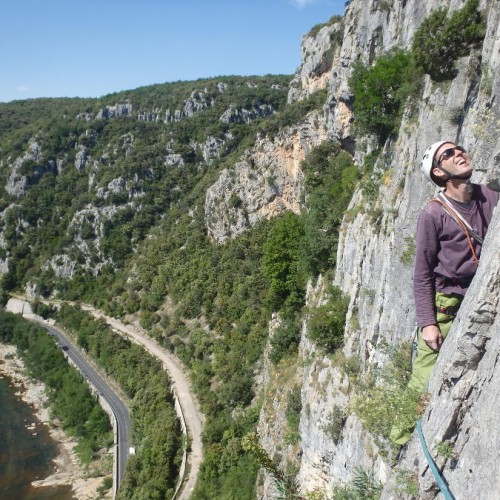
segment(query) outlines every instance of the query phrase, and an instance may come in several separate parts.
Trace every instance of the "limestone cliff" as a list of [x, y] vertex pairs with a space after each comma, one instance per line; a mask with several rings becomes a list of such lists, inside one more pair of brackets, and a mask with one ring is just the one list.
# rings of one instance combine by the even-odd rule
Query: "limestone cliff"
[[[381, 183], [375, 199], [365, 200], [361, 189], [353, 195], [349, 212], [342, 225], [334, 281], [350, 298], [343, 354], [346, 359], [358, 359], [362, 372], [388, 361], [383, 346], [414, 338], [415, 326], [412, 293], [412, 254], [417, 215], [435, 192], [418, 170], [419, 160], [428, 145], [443, 137], [461, 144], [471, 153], [476, 170], [472, 181], [485, 182], [498, 190], [500, 174], [500, 105], [496, 97], [500, 89], [499, 57], [500, 7], [497, 2], [483, 2], [479, 5], [487, 26], [483, 47], [458, 60], [458, 75], [447, 83], [436, 83], [426, 76], [422, 96], [414, 115], [404, 117], [396, 140], [387, 142], [376, 167]], [[495, 498], [500, 492], [495, 473], [499, 428], [494, 417], [497, 386], [496, 361], [498, 357], [497, 334], [499, 242], [500, 219], [497, 212], [487, 239], [480, 268], [450, 336], [444, 347], [431, 384], [432, 396], [423, 419], [428, 444], [436, 457], [436, 444], [446, 441], [453, 446], [453, 458], [439, 460], [456, 498]], [[300, 355], [307, 361], [303, 370], [300, 467], [298, 478], [302, 492], [329, 492], [333, 486], [352, 480], [355, 467], [360, 466], [373, 471], [377, 480], [386, 483], [383, 498], [399, 498], [406, 495], [394, 487], [394, 474], [372, 438], [349, 408], [351, 394], [349, 377], [336, 360], [322, 356], [307, 338], [307, 323], [305, 319]], [[408, 48], [416, 30], [429, 13], [439, 7], [447, 7], [451, 12], [465, 5], [462, 1], [436, 2], [432, 0], [383, 2], [354, 0], [348, 3], [343, 20], [343, 42], [329, 70], [317, 76], [317, 66], [305, 59], [294, 80], [305, 83], [303, 91], [292, 89], [289, 99], [300, 99], [308, 92], [308, 82], [324, 81], [330, 93], [320, 128], [326, 128], [326, 137], [338, 140], [352, 150], [359, 163], [370, 149], [371, 139], [354, 134], [351, 126], [352, 110], [348, 79], [355, 61], [372, 62], [375, 57], [394, 47]], [[400, 466], [416, 472], [420, 498], [434, 498], [439, 493], [416, 443], [412, 441], [406, 460]], [[346, 412], [340, 436], [334, 442], [324, 429], [335, 407]], [[308, 306], [321, 300], [323, 289], [321, 281], [308, 295]], [[318, 31], [316, 44], [306, 37], [304, 44], [321, 47], [330, 27]], [[282, 467], [296, 458], [282, 453], [279, 457]], [[261, 434], [268, 435], [265, 412], [261, 419]], [[303, 74], [307, 66], [311, 74]]]

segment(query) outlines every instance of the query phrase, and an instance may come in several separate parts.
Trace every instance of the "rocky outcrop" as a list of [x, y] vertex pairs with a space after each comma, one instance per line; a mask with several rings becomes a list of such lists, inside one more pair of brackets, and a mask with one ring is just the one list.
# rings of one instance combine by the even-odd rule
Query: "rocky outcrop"
[[81, 145], [77, 145], [76, 149], [77, 149], [75, 156], [74, 167], [78, 170], [84, 169], [87, 164], [88, 156], [87, 148], [86, 147]]
[[[434, 189], [421, 175], [417, 167], [427, 145], [443, 137], [461, 143], [471, 152], [476, 170], [472, 181], [487, 183], [498, 190], [500, 174], [500, 105], [495, 97], [500, 90], [500, 59], [496, 49], [500, 35], [500, 10], [496, 4], [481, 2], [488, 29], [482, 48], [459, 61], [457, 77], [444, 85], [425, 78], [422, 97], [413, 116], [405, 115], [397, 139], [386, 144], [375, 168], [374, 177], [380, 184], [374, 196], [366, 198], [361, 188], [355, 193], [341, 227], [334, 281], [350, 298], [342, 357], [357, 360], [362, 372], [387, 363], [384, 343], [396, 344], [413, 338], [415, 321], [412, 294], [412, 267], [416, 222], [419, 211], [433, 197]], [[492, 224], [478, 274], [461, 309], [460, 316], [443, 350], [431, 384], [432, 397], [422, 421], [428, 443], [436, 457], [436, 444], [450, 441], [454, 456], [446, 460], [442, 457], [438, 460], [456, 498], [493, 498], [500, 490], [495, 475], [498, 426], [494, 417], [498, 381], [496, 372], [498, 325], [498, 281], [500, 216], [498, 212]], [[303, 370], [301, 430], [302, 453], [298, 477], [302, 492], [331, 491], [332, 486], [352, 480], [354, 468], [358, 466], [373, 471], [377, 479], [385, 483], [384, 498], [403, 498], [394, 488], [395, 479], [390, 467], [381, 457], [377, 447], [356, 416], [349, 411], [352, 389], [348, 374], [343, 374], [335, 360], [321, 355], [307, 338], [307, 321], [305, 321], [300, 355], [309, 362]], [[334, 138], [350, 148], [359, 164], [370, 149], [370, 138], [355, 143], [351, 124], [353, 115], [348, 80], [355, 60], [370, 62], [378, 55], [394, 47], [408, 48], [416, 29], [431, 11], [438, 7], [460, 8], [464, 2], [452, 1], [438, 4], [434, 1], [385, 2], [352, 0], [346, 9], [342, 44], [328, 72], [319, 77], [315, 69], [327, 49], [326, 36], [332, 26], [318, 31], [318, 41], [305, 39], [304, 60], [289, 95], [289, 101], [306, 97], [308, 85], [322, 80], [329, 92], [323, 123], [328, 138]], [[400, 468], [407, 468], [419, 478], [420, 498], [438, 497], [434, 481], [413, 441]], [[336, 442], [324, 431], [333, 407], [346, 411], [346, 417]], [[308, 295], [309, 307], [321, 300], [322, 287], [320, 282]], [[453, 118], [453, 110], [460, 110], [460, 119]]]
[[130, 103], [118, 103], [113, 106], [107, 106], [99, 111], [96, 116], [96, 119], [108, 119], [113, 118], [128, 117], [132, 116], [132, 112], [133, 108]]
[[186, 118], [190, 118], [208, 108], [214, 106], [215, 102], [215, 98], [209, 92], [207, 88], [201, 91], [194, 91], [189, 98], [185, 101], [183, 109], [172, 112], [169, 110], [166, 111], [164, 121], [167, 122], [178, 122]]
[[33, 137], [28, 144], [28, 150], [23, 156], [16, 159], [11, 166], [11, 171], [4, 189], [11, 195], [17, 198], [25, 196], [30, 186], [37, 184], [43, 175], [49, 172], [57, 176], [58, 171], [58, 163], [52, 159], [42, 164], [42, 149]]
[[344, 23], [340, 20], [334, 23], [323, 26], [315, 35], [308, 34], [303, 37], [301, 48], [301, 64], [290, 84], [290, 88], [288, 98], [289, 103], [294, 101], [303, 99], [316, 92], [327, 87], [330, 82], [330, 78], [329, 71], [335, 64], [341, 44], [337, 41], [342, 39]]
[[266, 137], [261, 137], [245, 157], [231, 168], [222, 171], [217, 182], [207, 190], [205, 206], [205, 218], [208, 234], [219, 243], [230, 237], [234, 237], [263, 219], [267, 219], [288, 210], [300, 213], [303, 190], [303, 174], [300, 168], [300, 163], [314, 146], [318, 145], [327, 138], [326, 129], [320, 125], [322, 121], [318, 119], [318, 113], [314, 111], [300, 125], [283, 130], [272, 140]]
[[275, 114], [275, 109], [269, 105], [261, 104], [263, 105], [255, 106], [249, 109], [242, 108], [232, 105], [220, 116], [220, 121], [224, 123], [243, 123], [247, 124], [257, 119], [264, 118]]
[[208, 136], [204, 143], [198, 143], [191, 141], [190, 145], [194, 150], [199, 152], [203, 158], [204, 162], [208, 162], [215, 158], [218, 158], [223, 150], [227, 142], [233, 139], [233, 135], [229, 132], [222, 138], [219, 138]]

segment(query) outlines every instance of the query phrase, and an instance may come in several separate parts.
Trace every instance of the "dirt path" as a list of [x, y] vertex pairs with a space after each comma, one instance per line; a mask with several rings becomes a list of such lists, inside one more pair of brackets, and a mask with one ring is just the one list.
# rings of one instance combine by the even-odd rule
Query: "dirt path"
[[146, 348], [150, 353], [162, 362], [172, 381], [174, 391], [180, 406], [190, 440], [190, 452], [187, 459], [186, 479], [176, 498], [181, 499], [188, 499], [196, 483], [199, 469], [202, 459], [202, 447], [201, 434], [205, 416], [200, 412], [198, 403], [190, 387], [189, 379], [180, 362], [172, 353], [161, 347], [138, 325], [124, 324], [118, 320], [108, 316], [91, 306], [81, 304], [82, 309], [90, 312], [97, 318], [103, 318], [113, 329], [127, 336], [132, 340]]

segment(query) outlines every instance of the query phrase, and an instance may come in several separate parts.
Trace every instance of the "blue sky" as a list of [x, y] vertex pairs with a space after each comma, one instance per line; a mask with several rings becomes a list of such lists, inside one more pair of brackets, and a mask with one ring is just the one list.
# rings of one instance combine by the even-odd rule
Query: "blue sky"
[[44, 0], [7, 0], [2, 3], [0, 18], [0, 102], [39, 97], [94, 97], [151, 84], [226, 75], [292, 74], [300, 63], [300, 39], [316, 24], [326, 22], [333, 14], [343, 14], [346, 0]]

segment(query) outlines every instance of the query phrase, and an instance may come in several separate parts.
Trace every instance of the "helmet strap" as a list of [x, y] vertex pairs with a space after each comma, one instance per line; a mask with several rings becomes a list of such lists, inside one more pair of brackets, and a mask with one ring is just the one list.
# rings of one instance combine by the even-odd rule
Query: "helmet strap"
[[462, 175], [458, 175], [452, 174], [441, 166], [437, 166], [438, 169], [445, 173], [447, 177], [446, 182], [456, 179], [466, 180], [470, 179], [472, 175], [472, 171], [466, 174]]

